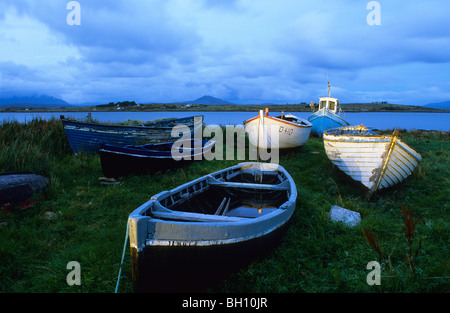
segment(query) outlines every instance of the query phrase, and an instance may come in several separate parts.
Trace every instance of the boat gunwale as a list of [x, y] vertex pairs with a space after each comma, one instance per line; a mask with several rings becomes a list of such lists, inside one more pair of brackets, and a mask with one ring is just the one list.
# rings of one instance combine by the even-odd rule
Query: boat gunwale
[[[336, 130], [342, 128], [350, 130], [354, 128], [360, 126], [348, 126], [346, 127], [341, 127], [333, 128], [324, 132], [323, 137], [324, 141], [335, 142], [343, 142], [359, 144], [383, 143], [387, 144], [391, 142], [393, 134], [389, 135], [383, 135], [377, 134], [369, 129], [365, 129], [373, 133], [369, 135], [357, 134], [329, 134], [328, 131], [332, 130]], [[393, 147], [397, 146], [403, 150], [408, 154], [419, 162], [421, 161], [421, 155], [416, 151], [398, 138], [400, 140], [396, 140]], [[383, 140], [373, 140], [367, 141], [366, 138], [375, 139], [379, 138]], [[343, 139], [344, 136], [349, 137], [348, 139]], [[339, 147], [340, 149], [344, 147]]]
[[[290, 215], [284, 218], [279, 222], [275, 223], [269, 228], [265, 228], [261, 231], [255, 233], [251, 232], [249, 234], [222, 239], [182, 239], [170, 238], [172, 239], [148, 238], [145, 239], [145, 246], [203, 246], [222, 245], [239, 243], [267, 235], [286, 224], [292, 216], [295, 209], [296, 201], [293, 202], [289, 199], [277, 209], [269, 213], [254, 218], [226, 216], [220, 216], [224, 221], [212, 221], [208, 222], [196, 221], [176, 221], [156, 218], [152, 216], [148, 216], [148, 222], [154, 222], [158, 224], [175, 225], [187, 227], [194, 225], [200, 225], [205, 228], [212, 227], [226, 228], [241, 227], [247, 227], [251, 225], [268, 223], [271, 220], [273, 220], [280, 216], [288, 214]], [[192, 215], [196, 215], [203, 216], [208, 215], [214, 217], [218, 217], [214, 215], [198, 213], [192, 213]], [[287, 210], [292, 206], [293, 206], [291, 214]], [[183, 211], [172, 211], [175, 212], [185, 213]], [[158, 200], [149, 200], [153, 202]]]
[[[392, 135], [381, 135], [376, 133], [372, 130], [362, 125], [354, 125], [352, 126], [344, 126], [331, 128], [324, 131], [323, 134], [328, 136], [339, 137], [343, 136], [356, 137], [362, 137], [366, 138], [373, 137], [387, 137]], [[367, 135], [361, 134], [347, 134], [343, 133], [339, 134], [335, 134], [329, 133], [333, 131], [337, 131], [340, 130], [345, 131], [358, 130], [362, 130], [367, 131], [372, 133]]]
[[[246, 236], [224, 239], [197, 240], [159, 239], [149, 239], [145, 240], [145, 245], [148, 246], [196, 246], [204, 246], [221, 245], [234, 244], [243, 242], [262, 237], [269, 234], [282, 227], [289, 221], [285, 220], [281, 223], [279, 223], [270, 228], [263, 231]], [[254, 219], [245, 218], [248, 220], [252, 220]], [[235, 225], [240, 222], [234, 222]], [[231, 222], [225, 225], [230, 225]]]
[[[134, 157], [147, 158], [161, 158], [166, 159], [171, 158], [175, 160], [181, 160], [187, 157], [191, 158], [196, 156], [201, 155], [206, 151], [211, 150], [214, 146], [216, 142], [213, 140], [203, 140], [202, 147], [193, 147], [182, 151], [187, 155], [182, 155], [177, 158], [173, 158], [171, 151], [173, 150], [139, 150], [132, 147], [130, 148], [125, 146], [123, 147], [119, 147], [111, 145], [106, 144], [102, 144], [102, 148], [99, 149], [100, 152], [114, 154], [130, 156]], [[133, 150], [135, 152], [130, 152], [114, 150], [114, 148], [125, 149]], [[149, 153], [170, 153], [170, 155], [153, 155]], [[139, 151], [143, 151], [148, 154], [138, 154]], [[167, 143], [161, 144], [154, 144], [157, 145], [162, 145]], [[199, 149], [202, 151], [195, 151]]]
[[323, 108], [314, 112], [308, 117], [308, 121], [311, 122], [321, 117], [328, 117], [324, 112], [330, 113], [332, 116], [338, 119], [340, 120], [336, 121], [337, 122], [342, 122], [348, 126], [344, 126], [344, 127], [348, 127], [349, 125], [349, 123], [343, 118], [342, 117], [331, 110], [327, 108]]
[[[280, 118], [281, 117], [274, 117], [266, 115], [262, 116], [265, 118], [267, 118], [273, 120], [277, 122], [300, 128], [310, 128], [312, 127], [312, 123], [309, 121], [305, 119], [300, 118], [294, 115], [291, 115], [294, 117], [302, 121], [302, 122], [306, 122], [308, 123], [307, 125], [303, 125], [285, 120]], [[255, 121], [261, 117], [258, 115], [248, 120], [243, 122], [244, 126], [245, 125], [254, 121]]]
[[[74, 121], [64, 122], [64, 128], [76, 130], [81, 131], [94, 131], [101, 132], [101, 131], [108, 132], [122, 131], [126, 132], [128, 128], [130, 132], [131, 131], [135, 131], [140, 130], [138, 131], [159, 130], [170, 130], [177, 125], [181, 125], [189, 127], [189, 128], [194, 126], [194, 123], [184, 124], [179, 124], [172, 126], [157, 126], [153, 127], [149, 126], [129, 125], [118, 125], [100, 124], [80, 122]], [[93, 125], [95, 127], [89, 127]], [[80, 125], [73, 125], [78, 124]]]
[[187, 124], [180, 123], [173, 126], [158, 126], [164, 124], [184, 121], [193, 120], [194, 122], [195, 117], [201, 117], [203, 121], [203, 115], [194, 116], [183, 118], [179, 118], [157, 121], [146, 123], [134, 125], [119, 125], [103, 123], [99, 122], [99, 123], [92, 122], [80, 121], [68, 118], [59, 118], [62, 122], [64, 127], [74, 127], [71, 129], [75, 129], [79, 130], [84, 127], [92, 130], [92, 126], [99, 128], [111, 128], [111, 130], [128, 128], [133, 129], [140, 129], [144, 130], [153, 129], [171, 129], [177, 125], [185, 125], [189, 127], [195, 125], [195, 122]]
[[[160, 201], [183, 191], [194, 185], [198, 184], [204, 181], [207, 189], [211, 186], [208, 183], [208, 177], [213, 175], [216, 176], [230, 171], [234, 169], [242, 169], [248, 164], [258, 164], [256, 163], [246, 162], [206, 175], [205, 175], [192, 181], [179, 186], [169, 191], [163, 191], [151, 197], [151, 199], [139, 207], [130, 214], [130, 218], [146, 217], [150, 220], [160, 221], [167, 223], [177, 223], [184, 224], [193, 223], [197, 224], [200, 223], [196, 221], [190, 222], [180, 221], [180, 222], [169, 220], [171, 221], [155, 218], [151, 214], [147, 215], [145, 213], [152, 210], [153, 204], [158, 203], [166, 212], [177, 213], [187, 213], [184, 211], [171, 210], [162, 205]], [[232, 222], [228, 221], [222, 225], [235, 225], [249, 223], [253, 223], [258, 220], [269, 219], [284, 212], [291, 205], [295, 206], [297, 195], [297, 190], [295, 186], [295, 183], [287, 171], [278, 164], [277, 170], [281, 170], [286, 177], [285, 181], [289, 181], [289, 186], [290, 188], [285, 191], [288, 193], [288, 199], [275, 210], [269, 213], [253, 218], [242, 217], [242, 220]], [[201, 225], [207, 226], [218, 225], [218, 222], [201, 222]], [[188, 212], [200, 216], [209, 215], [215, 216], [212, 214], [207, 214], [192, 212]], [[261, 164], [277, 165], [272, 163], [258, 163]], [[225, 221], [227, 216], [223, 216]]]

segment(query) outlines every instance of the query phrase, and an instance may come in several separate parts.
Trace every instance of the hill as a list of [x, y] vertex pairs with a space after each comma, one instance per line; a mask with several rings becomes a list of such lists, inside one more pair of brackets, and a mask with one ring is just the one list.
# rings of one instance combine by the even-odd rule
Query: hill
[[0, 98], [0, 107], [19, 107], [24, 108], [22, 107], [39, 108], [51, 108], [72, 107], [69, 103], [61, 99], [52, 96], [46, 95], [33, 95], [31, 96], [17, 96], [6, 98]]
[[434, 103], [430, 103], [423, 106], [425, 107], [439, 109], [450, 109], [450, 101], [444, 101], [446, 102]]
[[195, 104], [212, 105], [231, 104], [233, 103], [231, 103], [226, 101], [212, 96], [205, 95], [197, 99], [196, 100], [183, 102], [183, 103], [190, 104]]

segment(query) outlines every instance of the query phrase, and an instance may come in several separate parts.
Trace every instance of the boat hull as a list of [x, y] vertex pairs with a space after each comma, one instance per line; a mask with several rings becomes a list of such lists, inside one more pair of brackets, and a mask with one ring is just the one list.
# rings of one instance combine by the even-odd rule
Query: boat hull
[[306, 143], [309, 138], [312, 125], [306, 120], [293, 116], [295, 122], [286, 120], [279, 117], [273, 117], [260, 114], [258, 116], [244, 122], [246, 132], [248, 133], [249, 143], [254, 146], [260, 148], [290, 149], [302, 146]]
[[216, 142], [204, 140], [196, 146], [196, 141], [190, 141], [188, 145], [183, 145], [181, 149], [183, 156], [179, 158], [172, 156], [172, 148], [178, 152], [180, 152], [174, 142], [141, 146], [129, 146], [121, 147], [110, 145], [102, 144], [100, 151], [100, 157], [102, 169], [105, 176], [115, 178], [135, 174], [150, 174], [159, 171], [164, 171], [173, 168], [179, 168], [195, 160], [202, 160], [203, 154], [211, 150]]
[[215, 286], [230, 275], [249, 265], [253, 261], [264, 258], [279, 245], [291, 222], [287, 222], [272, 232], [260, 237], [241, 242], [231, 244], [202, 246], [145, 246], [143, 250], [139, 251], [135, 248], [131, 248], [133, 287], [135, 292], [141, 293], [206, 292], [208, 288]]
[[48, 187], [49, 183], [48, 178], [39, 175], [28, 173], [0, 173], [0, 209], [4, 209], [15, 206], [19, 206], [33, 198], [34, 196], [43, 192]]
[[138, 125], [114, 125], [95, 123], [87, 123], [61, 118], [65, 131], [67, 137], [70, 145], [75, 154], [82, 152], [87, 153], [95, 153], [99, 151], [102, 143], [113, 145], [142, 145], [152, 143], [158, 143], [174, 139], [171, 134], [174, 126], [179, 125], [186, 125], [189, 129], [189, 133], [192, 134], [197, 130], [201, 130], [202, 124], [202, 116], [198, 117], [191, 117], [176, 119], [166, 120]]
[[345, 121], [342, 117], [329, 110], [324, 108], [314, 113], [308, 117], [308, 121], [312, 123], [311, 133], [319, 137], [323, 137], [323, 132], [329, 129], [339, 127], [349, 126], [349, 123]]
[[397, 134], [389, 135], [378, 135], [374, 132], [368, 133], [367, 129], [363, 130], [365, 134], [361, 134], [357, 127], [344, 127], [342, 128], [334, 129], [324, 132], [324, 145], [326, 153], [331, 162], [353, 179], [361, 183], [368, 189], [370, 195], [376, 191], [381, 189], [390, 187], [400, 183], [409, 176], [410, 176], [421, 160], [421, 155], [398, 138]]
[[[212, 278], [221, 269], [217, 265], [225, 260], [226, 270], [240, 265], [244, 258], [229, 253], [242, 253], [251, 259], [257, 257], [263, 248], [270, 248], [263, 242], [277, 238], [289, 221], [294, 211], [297, 194], [295, 184], [287, 172], [279, 165], [266, 163], [243, 163], [233, 167], [202, 177], [172, 190], [157, 194], [131, 214], [129, 220], [130, 248], [132, 252], [132, 268], [134, 288], [136, 292], [146, 291], [154, 287], [162, 291], [174, 291], [186, 281], [183, 277], [201, 276], [209, 266], [214, 271], [206, 276]], [[163, 274], [162, 281], [169, 276], [174, 276], [175, 284], [169, 284], [165, 290], [160, 280], [156, 285], [152, 282], [151, 276], [160, 270]], [[254, 172], [259, 177], [263, 178], [261, 184], [227, 181], [233, 177], [253, 177]], [[274, 185], [267, 184], [265, 180], [269, 181], [281, 179], [282, 183]], [[189, 263], [190, 267], [183, 267]], [[249, 252], [254, 249], [254, 253]]]

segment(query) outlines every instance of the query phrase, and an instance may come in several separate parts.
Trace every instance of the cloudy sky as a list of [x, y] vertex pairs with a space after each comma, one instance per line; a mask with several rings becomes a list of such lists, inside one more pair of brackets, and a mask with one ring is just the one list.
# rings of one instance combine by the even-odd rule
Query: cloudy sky
[[79, 0], [80, 25], [69, 25], [66, 17], [77, 12], [67, 6], [70, 0], [0, 0], [0, 96], [43, 94], [61, 98], [72, 104], [113, 102], [129, 100], [141, 103], [186, 101], [209, 95], [235, 103], [290, 103], [309, 102], [327, 94], [327, 76], [332, 84], [331, 93], [343, 102], [359, 102], [386, 101], [393, 103], [418, 105], [450, 100], [450, 2], [446, 0], [379, 0], [379, 25], [368, 25], [367, 16], [378, 12], [367, 8], [369, 0], [113, 0]]

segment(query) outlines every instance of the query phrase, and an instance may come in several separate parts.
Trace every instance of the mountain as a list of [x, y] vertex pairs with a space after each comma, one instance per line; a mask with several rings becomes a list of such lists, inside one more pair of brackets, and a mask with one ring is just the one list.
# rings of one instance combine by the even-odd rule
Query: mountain
[[233, 104], [231, 103], [221, 99], [206, 95], [204, 96], [192, 101], [187, 101], [183, 103], [192, 104], [200, 104], [209, 105], [228, 104]]
[[61, 99], [52, 96], [46, 95], [34, 95], [30, 96], [15, 96], [7, 98], [0, 98], [0, 107], [23, 107], [44, 108], [51, 108], [70, 107], [71, 105], [67, 102]]
[[450, 101], [444, 101], [446, 102], [435, 103], [431, 103], [424, 105], [423, 106], [431, 108], [442, 109], [450, 109]]

